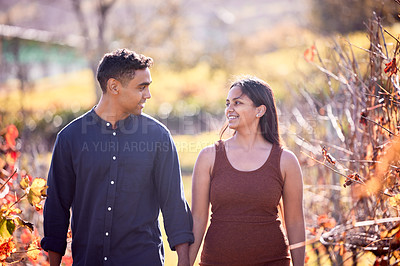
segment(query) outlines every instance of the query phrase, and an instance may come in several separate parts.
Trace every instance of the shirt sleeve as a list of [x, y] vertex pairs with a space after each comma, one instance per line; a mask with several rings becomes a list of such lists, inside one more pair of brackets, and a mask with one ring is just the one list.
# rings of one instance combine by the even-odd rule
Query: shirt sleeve
[[47, 197], [44, 208], [44, 237], [41, 242], [42, 248], [47, 251], [50, 250], [64, 255], [67, 243], [67, 233], [69, 225], [70, 209], [74, 197], [75, 179], [75, 174], [72, 166], [71, 151], [62, 135], [58, 133], [53, 152], [52, 159], [48, 176], [48, 182]]
[[193, 223], [192, 217], [189, 206], [185, 198], [176, 148], [168, 131], [163, 136], [161, 148], [158, 152], [155, 168], [155, 184], [164, 221], [164, 225], [168, 240], [171, 250], [175, 250], [175, 246], [184, 243], [193, 243], [194, 239], [192, 231]]

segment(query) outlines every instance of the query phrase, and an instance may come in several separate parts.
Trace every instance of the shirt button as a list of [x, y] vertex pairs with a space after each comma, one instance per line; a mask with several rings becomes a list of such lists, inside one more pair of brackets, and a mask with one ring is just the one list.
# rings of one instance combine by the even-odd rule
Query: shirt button
[[[110, 123], [108, 122], [107, 121], [106, 126], [110, 126]], [[105, 260], [106, 260], [106, 259], [105, 258]]]
[[108, 207], [108, 211], [111, 211], [113, 209], [110, 207]]
[[104, 234], [107, 236], [110, 234], [107, 232]]
[[116, 132], [113, 132], [113, 136], [116, 136]]
[[107, 257], [104, 257], [104, 260], [107, 261]]
[[116, 156], [113, 156], [112, 159], [115, 160], [116, 160]]
[[113, 181], [109, 182], [113, 185], [115, 182]]

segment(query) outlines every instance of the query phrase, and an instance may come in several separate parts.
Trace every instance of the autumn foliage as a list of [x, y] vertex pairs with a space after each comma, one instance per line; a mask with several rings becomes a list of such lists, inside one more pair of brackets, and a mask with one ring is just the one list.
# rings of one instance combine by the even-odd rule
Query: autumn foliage
[[[36, 264], [42, 253], [40, 246], [40, 239], [34, 224], [22, 218], [24, 212], [18, 207], [26, 200], [37, 212], [42, 209], [41, 201], [46, 197], [46, 180], [41, 178], [34, 178], [22, 171], [18, 171], [16, 166], [20, 155], [19, 148], [19, 144], [17, 140], [19, 133], [15, 125], [10, 125], [0, 132], [0, 199], [1, 203], [0, 214], [0, 265], [13, 264], [17, 262], [21, 262], [27, 259], [31, 261], [32, 264]], [[46, 264], [42, 260], [41, 265]]]
[[[318, 177], [314, 187], [324, 187], [323, 192], [311, 192], [320, 196], [317, 200], [306, 201], [306, 210], [315, 211], [308, 217], [308, 223], [315, 226], [308, 228], [310, 249], [308, 257], [312, 257], [311, 251], [320, 256], [322, 249], [333, 265], [341, 265], [348, 260], [354, 264], [366, 265], [362, 258], [365, 253], [376, 255], [374, 261], [369, 261], [367, 265], [398, 265], [400, 258], [400, 100], [400, 87], [397, 62], [399, 61], [400, 40], [382, 26], [381, 18], [376, 16], [366, 24], [370, 45], [367, 49], [353, 44], [345, 37], [334, 41], [331, 49], [323, 54], [314, 44], [304, 52], [304, 59], [315, 67], [326, 80], [323, 88], [313, 91], [301, 90], [298, 105], [300, 109], [296, 114], [298, 125], [295, 141], [301, 148], [304, 158], [303, 165], [309, 165], [313, 175]], [[313, 120], [317, 126], [311, 127], [308, 121]], [[311, 263], [321, 264], [319, 258]], [[305, 117], [311, 113], [313, 118]], [[324, 208], [315, 208], [324, 204]]]

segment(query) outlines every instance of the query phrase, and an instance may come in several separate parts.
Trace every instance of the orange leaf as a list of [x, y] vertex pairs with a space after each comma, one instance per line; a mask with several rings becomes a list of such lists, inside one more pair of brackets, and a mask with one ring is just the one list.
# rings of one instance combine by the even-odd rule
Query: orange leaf
[[334, 218], [331, 218], [326, 215], [320, 215], [317, 220], [318, 225], [323, 227], [329, 229], [333, 228], [336, 224], [336, 222]]
[[400, 242], [400, 231], [397, 231], [392, 240], [391, 241], [392, 244], [399, 244]]
[[67, 233], [67, 239], [72, 239], [72, 232], [70, 228]]
[[6, 161], [2, 158], [0, 158], [0, 169], [4, 168], [5, 164], [6, 166]]
[[13, 214], [20, 214], [22, 212], [19, 208], [12, 206], [15, 203], [8, 203], [10, 204], [5, 204], [1, 206], [0, 211], [4, 216], [12, 215]]
[[388, 230], [385, 230], [380, 233], [380, 238], [382, 239], [386, 238], [386, 237], [388, 234]]
[[17, 138], [19, 134], [18, 130], [15, 125], [12, 124], [7, 127], [7, 131], [5, 135], [5, 138], [6, 142], [10, 148], [14, 149], [16, 144], [16, 143], [15, 139]]
[[307, 49], [304, 53], [304, 57], [307, 62], [312, 62], [314, 60], [314, 56], [316, 53], [316, 48], [313, 44], [311, 47]]
[[20, 187], [25, 190], [25, 189], [29, 187], [30, 181], [28, 176], [26, 176], [22, 178], [20, 182]]
[[27, 255], [30, 259], [35, 260], [37, 259], [39, 254], [41, 253], [41, 249], [39, 243], [39, 238], [35, 238], [35, 240], [30, 244], [28, 248]]
[[[19, 156], [19, 152], [13, 151], [14, 150], [9, 150], [6, 154], [6, 161], [9, 166], [13, 169], [16, 161]], [[12, 178], [15, 179], [17, 177], [16, 174], [15, 177]]]
[[6, 239], [0, 238], [0, 262], [5, 262], [5, 261], [11, 254], [12, 253], [16, 251], [15, 243], [13, 241], [13, 237], [11, 236], [10, 238]]
[[390, 77], [395, 74], [397, 73], [397, 71], [396, 58], [394, 57], [391, 62], [390, 62], [386, 64], [385, 63], [386, 67], [384, 70], [385, 73], [388, 73], [389, 77]]
[[343, 256], [346, 251], [343, 241], [340, 241], [340, 247], [339, 252], [340, 256]]
[[62, 263], [63, 263], [67, 266], [71, 266], [73, 264], [73, 260], [71, 256], [63, 256], [62, 259]]
[[42, 207], [40, 204], [44, 197], [46, 197], [46, 193], [47, 185], [46, 186], [47, 181], [45, 179], [41, 178], [35, 178], [32, 183], [32, 184], [29, 189], [29, 192], [27, 197], [30, 204], [35, 207], [37, 211], [42, 209]]

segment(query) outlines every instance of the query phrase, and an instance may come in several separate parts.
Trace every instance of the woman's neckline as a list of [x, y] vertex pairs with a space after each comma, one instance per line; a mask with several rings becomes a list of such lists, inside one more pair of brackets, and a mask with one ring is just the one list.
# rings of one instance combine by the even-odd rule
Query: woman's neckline
[[261, 166], [253, 170], [240, 170], [234, 167], [230, 161], [229, 160], [226, 150], [225, 145], [225, 141], [221, 141], [223, 149], [223, 153], [230, 167], [234, 170], [238, 172], [245, 173], [257, 172], [258, 171], [262, 169], [270, 160], [272, 153], [273, 152], [276, 145], [277, 144], [272, 144], [272, 146], [267, 159], [265, 161]]

